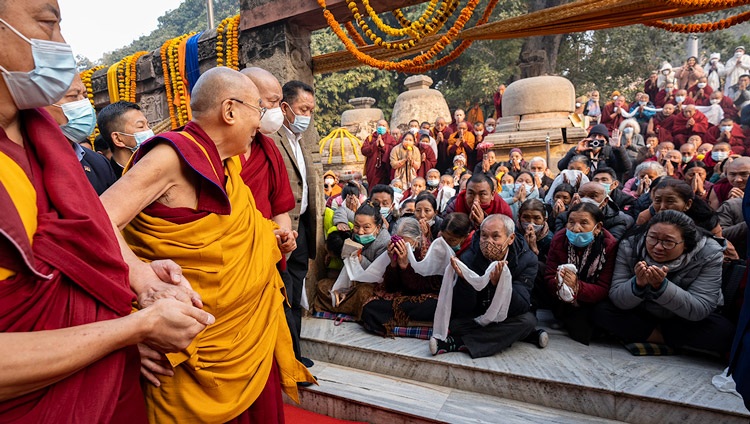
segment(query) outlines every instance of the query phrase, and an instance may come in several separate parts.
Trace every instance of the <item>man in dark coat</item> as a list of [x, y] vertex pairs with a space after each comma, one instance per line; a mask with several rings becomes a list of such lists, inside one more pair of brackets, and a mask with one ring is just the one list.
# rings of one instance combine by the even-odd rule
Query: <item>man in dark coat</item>
[[619, 180], [622, 180], [624, 174], [630, 170], [631, 166], [631, 161], [624, 147], [620, 145], [618, 136], [610, 141], [609, 132], [604, 124], [599, 124], [592, 127], [587, 138], [580, 141], [578, 145], [570, 149], [566, 155], [558, 162], [558, 169], [562, 170], [567, 169], [572, 158], [577, 155], [584, 155], [588, 157], [591, 163], [590, 172], [593, 172], [601, 166], [605, 166], [614, 170], [617, 174]]
[[[449, 335], [444, 341], [433, 338], [429, 341], [432, 355], [457, 351], [465, 351], [475, 358], [493, 355], [507, 348], [517, 341], [530, 338], [540, 347], [546, 346], [549, 336], [542, 330], [534, 330], [537, 320], [531, 309], [531, 292], [537, 272], [538, 264], [537, 257], [530, 249], [522, 237], [515, 237], [513, 220], [504, 215], [496, 214], [486, 218], [481, 227], [479, 237], [475, 236], [470, 248], [460, 256], [460, 260], [470, 269], [479, 275], [483, 275], [493, 261], [500, 261], [490, 276], [490, 281], [484, 289], [477, 291], [463, 279], [461, 271], [457, 271], [459, 277], [454, 289]], [[490, 306], [503, 270], [503, 261], [505, 261], [512, 277], [512, 294], [507, 317], [504, 321], [483, 326], [476, 322], [475, 318], [483, 315]]]

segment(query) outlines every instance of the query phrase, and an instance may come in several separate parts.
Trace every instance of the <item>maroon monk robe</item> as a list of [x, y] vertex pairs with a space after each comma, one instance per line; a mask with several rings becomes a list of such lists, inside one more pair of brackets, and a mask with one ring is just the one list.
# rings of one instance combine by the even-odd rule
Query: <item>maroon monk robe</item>
[[365, 139], [361, 148], [362, 153], [365, 157], [365, 174], [369, 187], [373, 187], [378, 184], [390, 185], [390, 152], [393, 146], [397, 145], [398, 141], [389, 133], [384, 134], [381, 136], [385, 146], [379, 146], [378, 139], [379, 135], [376, 131]]
[[615, 106], [614, 103], [609, 103], [602, 108], [601, 123], [605, 125], [610, 133], [615, 129], [619, 127], [622, 121], [624, 121], [626, 118], [621, 115], [619, 108], [614, 119], [610, 116], [615, 113], [614, 110]]
[[292, 192], [286, 168], [281, 155], [273, 140], [258, 131], [251, 144], [249, 157], [246, 161], [244, 155], [240, 156], [242, 165], [241, 176], [246, 185], [250, 188], [256, 203], [256, 207], [266, 219], [270, 219], [275, 216], [288, 212], [294, 209], [296, 202]]
[[696, 104], [701, 105], [705, 103], [703, 102], [710, 101], [710, 97], [714, 90], [708, 85], [702, 89], [699, 88], [697, 84], [691, 87], [691, 88], [687, 90], [689, 98], [693, 99]]
[[[37, 192], [38, 226], [31, 246], [17, 211], [5, 188], [0, 187], [0, 266], [15, 271], [16, 275], [0, 283], [0, 332], [27, 332], [58, 329], [118, 318], [129, 314], [135, 297], [128, 283], [128, 268], [124, 262], [110, 220], [59, 127], [45, 111], [39, 109], [20, 112], [21, 127], [26, 130], [24, 138], [25, 148], [15, 145], [0, 128], [0, 149], [23, 168]], [[95, 423], [102, 422], [147, 423], [144, 398], [139, 385], [140, 358], [136, 346], [131, 346], [111, 353], [87, 367], [56, 383], [28, 394], [0, 403], [0, 421], [35, 423]]]
[[423, 158], [417, 173], [417, 176], [424, 178], [426, 178], [427, 171], [436, 167], [437, 163], [437, 158], [431, 146], [427, 143], [423, 143], [419, 142], [417, 146], [422, 154]]
[[497, 119], [502, 117], [502, 99], [503, 95], [500, 92], [496, 91], [493, 96], [493, 100], [495, 111], [495, 118]]
[[[728, 118], [732, 119], [736, 121], [739, 115], [739, 112], [735, 106], [732, 100], [725, 96], [724, 96], [719, 103], [724, 113], [724, 118]], [[700, 105], [707, 106], [711, 106], [710, 99], [705, 99]]]
[[[197, 176], [198, 184], [196, 188], [198, 195], [198, 202], [196, 209], [186, 208], [171, 208], [155, 201], [142, 211], [151, 216], [161, 218], [174, 223], [184, 223], [196, 221], [212, 213], [227, 215], [231, 213], [231, 206], [225, 187], [224, 165], [214, 143], [201, 127], [193, 122], [189, 122], [184, 128], [203, 148], [198, 147], [195, 143], [177, 132], [162, 133], [143, 144], [133, 157], [132, 164], [136, 163], [155, 146], [161, 143], [167, 143], [174, 149], [185, 163]], [[281, 382], [277, 365], [275, 360], [264, 389], [252, 405], [240, 415], [229, 422], [235, 424], [275, 422], [283, 422], [283, 403], [281, 393]], [[209, 155], [207, 159], [203, 149]]]
[[[486, 215], [498, 214], [502, 214], [512, 219], [513, 219], [512, 212], [508, 204], [501, 198], [499, 194], [495, 194], [491, 202], [485, 205], [484, 204], [480, 205]], [[465, 213], [469, 216], [471, 213], [471, 205], [467, 205], [466, 200], [466, 190], [459, 192], [455, 201], [455, 212]]]
[[666, 90], [660, 90], [657, 94], [656, 98], [654, 100], [654, 104], [657, 108], [661, 108], [668, 102], [672, 102], [674, 97], [674, 89], [671, 93], [667, 93]]
[[658, 97], [659, 89], [657, 83], [657, 81], [652, 81], [651, 79], [647, 79], [644, 85], [644, 93], [649, 95], [650, 101], [655, 102], [657, 95]]
[[703, 141], [708, 130], [708, 121], [706, 116], [700, 111], [696, 111], [692, 118], [694, 122], [693, 126], [688, 126], [689, 119], [682, 113], [675, 113], [674, 116], [671, 128], [672, 138], [676, 148], [678, 148], [687, 141], [688, 138], [693, 135], [699, 135]]
[[730, 135], [730, 137], [727, 141], [726, 139], [718, 140], [722, 136], [719, 126], [713, 126], [709, 128], [706, 138], [704, 141], [715, 145], [720, 142], [728, 142], [730, 145], [733, 153], [741, 155], [748, 155], [750, 152], [746, 147], [747, 139], [741, 127], [734, 123]]

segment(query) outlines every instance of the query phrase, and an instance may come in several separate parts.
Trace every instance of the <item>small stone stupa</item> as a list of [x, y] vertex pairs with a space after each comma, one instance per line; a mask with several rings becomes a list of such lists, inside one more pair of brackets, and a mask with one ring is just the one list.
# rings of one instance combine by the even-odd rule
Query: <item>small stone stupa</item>
[[415, 75], [407, 78], [404, 83], [408, 90], [399, 95], [394, 105], [390, 123], [391, 128], [395, 128], [402, 124], [407, 125], [410, 120], [415, 119], [421, 122], [427, 121], [433, 124], [437, 117], [444, 117], [446, 121], [450, 121], [451, 115], [446, 101], [440, 91], [430, 88], [433, 82], [431, 78], [425, 75]]
[[[557, 162], [565, 153], [569, 147], [562, 143], [576, 143], [586, 136], [586, 130], [574, 127], [570, 117], [575, 110], [575, 88], [567, 78], [556, 76], [541, 76], [518, 80], [509, 85], [503, 95], [502, 104], [503, 117], [497, 120], [495, 132], [487, 136], [485, 140], [494, 144], [493, 148], [503, 161], [511, 148], [517, 147], [522, 149], [527, 160], [534, 156], [540, 156], [548, 159], [548, 166], [554, 170]], [[549, 151], [546, 142], [548, 137], [550, 142]]]
[[341, 118], [341, 127], [345, 128], [351, 133], [361, 140], [363, 140], [375, 131], [377, 125], [377, 121], [384, 119], [384, 115], [381, 109], [371, 107], [376, 103], [376, 99], [368, 97], [351, 98], [348, 103], [355, 107], [343, 112]]

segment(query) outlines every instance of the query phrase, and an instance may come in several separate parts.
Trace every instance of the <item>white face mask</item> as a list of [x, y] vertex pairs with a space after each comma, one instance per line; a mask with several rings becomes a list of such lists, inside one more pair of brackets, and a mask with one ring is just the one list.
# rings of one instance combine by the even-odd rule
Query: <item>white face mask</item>
[[495, 127], [491, 125], [487, 125], [489, 126], [486, 126], [486, 129], [488, 133], [492, 133], [494, 131]]
[[267, 135], [275, 133], [280, 129], [283, 124], [284, 120], [283, 112], [279, 106], [275, 108], [266, 110], [265, 114], [263, 116], [260, 121], [260, 125], [259, 129], [261, 133]]
[[720, 100], [718, 99], [710, 99], [710, 103], [712, 104], [716, 104], [720, 103]]
[[698, 88], [702, 89], [706, 87], [707, 84], [705, 83], [699, 83], [697, 84]]

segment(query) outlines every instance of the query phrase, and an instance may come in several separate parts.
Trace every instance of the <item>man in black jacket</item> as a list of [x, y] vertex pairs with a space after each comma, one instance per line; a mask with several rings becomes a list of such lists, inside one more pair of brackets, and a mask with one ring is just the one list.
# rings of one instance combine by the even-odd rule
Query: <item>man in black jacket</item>
[[[558, 163], [558, 169], [568, 169], [568, 165], [571, 159], [577, 155], [584, 155], [589, 157], [591, 164], [590, 173], [594, 172], [597, 168], [606, 166], [613, 169], [617, 174], [618, 180], [622, 181], [624, 174], [630, 170], [631, 166], [631, 161], [624, 147], [620, 145], [619, 135], [611, 140], [606, 126], [602, 124], [593, 126], [587, 137], [580, 141], [577, 146], [571, 148], [563, 158]], [[587, 177], [592, 178], [591, 173]]]
[[[510, 346], [517, 341], [525, 339], [535, 343], [540, 347], [545, 347], [548, 341], [548, 334], [542, 330], [534, 330], [537, 320], [531, 309], [531, 293], [538, 266], [537, 257], [529, 248], [523, 238], [515, 237], [513, 220], [503, 215], [495, 214], [487, 217], [481, 225], [479, 237], [475, 236], [469, 249], [461, 255], [460, 260], [470, 269], [479, 275], [483, 275], [493, 261], [500, 261], [490, 276], [490, 281], [484, 289], [477, 291], [463, 279], [462, 274], [454, 263], [454, 268], [459, 276], [454, 289], [449, 335], [444, 341], [433, 338], [429, 341], [432, 355], [457, 351], [466, 351], [474, 358], [491, 356]], [[512, 275], [512, 294], [507, 317], [504, 321], [483, 326], [476, 322], [475, 318], [484, 314], [490, 306], [503, 269], [503, 261], [507, 261], [507, 265]]]

